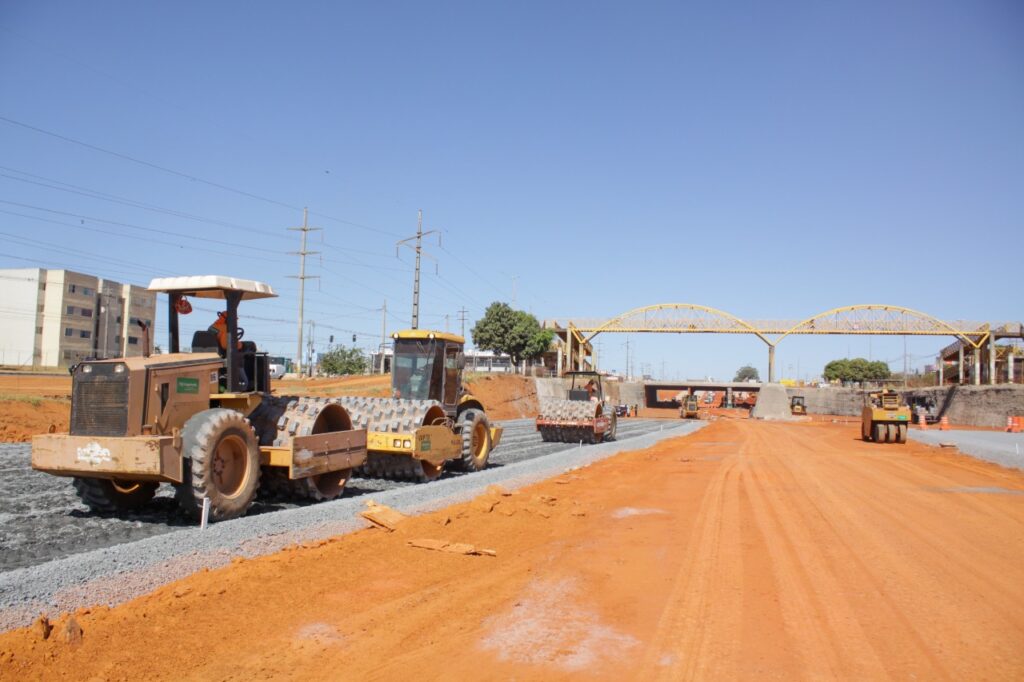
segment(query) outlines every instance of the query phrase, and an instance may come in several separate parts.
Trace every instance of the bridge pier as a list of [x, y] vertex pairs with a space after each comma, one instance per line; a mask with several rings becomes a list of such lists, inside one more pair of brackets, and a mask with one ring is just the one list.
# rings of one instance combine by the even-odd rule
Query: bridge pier
[[769, 343], [768, 348], [769, 353], [768, 358], [768, 383], [773, 383], [774, 381], [775, 346]]

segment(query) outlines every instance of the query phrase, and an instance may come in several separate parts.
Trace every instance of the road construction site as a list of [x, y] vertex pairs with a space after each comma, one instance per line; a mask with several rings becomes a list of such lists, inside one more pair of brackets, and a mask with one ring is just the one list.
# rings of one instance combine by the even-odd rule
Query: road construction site
[[[879, 445], [861, 441], [857, 424], [719, 419], [688, 435], [666, 430], [614, 445], [628, 451], [596, 461], [608, 444], [571, 449], [529, 461], [552, 463], [546, 481], [505, 480], [502, 488], [479, 488], [475, 499], [395, 521], [390, 532], [379, 527], [294, 540], [284, 551], [242, 561], [208, 547], [224, 565], [158, 588], [132, 569], [132, 547], [147, 543], [176, 544], [196, 556], [202, 553], [181, 538], [202, 538], [204, 531], [184, 530], [105, 551], [111, 568], [123, 557], [123, 570], [107, 580], [61, 583], [64, 603], [101, 604], [113, 590], [149, 592], [116, 608], [44, 609], [49, 618], [0, 636], [0, 678], [7, 679], [339, 679], [407, 679], [432, 670], [437, 677], [507, 679], [1020, 679], [1024, 666], [1024, 473], [918, 443]], [[425, 508], [401, 503], [399, 495], [486, 478], [521, 465], [510, 465], [479, 473], [385, 492], [376, 501], [414, 514]], [[361, 501], [345, 500], [215, 524], [206, 537], [267, 518], [332, 511]], [[76, 572], [74, 557], [50, 563], [49, 579]], [[12, 571], [2, 575], [5, 595], [10, 591]]]

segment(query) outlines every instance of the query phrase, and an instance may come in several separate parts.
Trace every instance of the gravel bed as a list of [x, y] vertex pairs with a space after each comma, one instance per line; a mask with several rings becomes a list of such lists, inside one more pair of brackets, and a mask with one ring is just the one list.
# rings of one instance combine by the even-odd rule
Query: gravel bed
[[447, 475], [426, 485], [354, 477], [343, 498], [327, 503], [301, 505], [274, 501], [257, 503], [246, 517], [212, 525], [204, 532], [184, 520], [175, 510], [168, 485], [145, 513], [121, 519], [94, 515], [78, 502], [69, 480], [34, 472], [28, 466], [28, 446], [0, 443], [0, 559], [6, 572], [0, 573], [0, 631], [27, 624], [41, 612], [53, 613], [95, 604], [115, 605], [202, 569], [226, 565], [232, 558], [260, 556], [297, 543], [319, 540], [366, 527], [359, 516], [367, 496], [409, 514], [433, 510], [474, 497], [491, 483], [520, 487], [623, 451], [645, 448], [666, 437], [689, 434], [704, 425], [702, 421], [620, 420], [617, 442], [581, 447], [541, 441], [530, 420], [505, 421], [506, 432], [486, 471], [473, 474]]
[[1006, 467], [1024, 470], [1024, 433], [1016, 434], [1005, 432], [959, 430], [940, 431], [934, 430], [926, 431], [912, 430], [909, 433], [910, 438], [929, 445], [937, 446], [941, 443], [954, 443], [962, 453]]

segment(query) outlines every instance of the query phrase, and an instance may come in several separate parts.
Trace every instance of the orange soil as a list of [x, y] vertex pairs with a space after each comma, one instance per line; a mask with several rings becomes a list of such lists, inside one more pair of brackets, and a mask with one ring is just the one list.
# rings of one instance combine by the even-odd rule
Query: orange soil
[[[865, 444], [850, 425], [719, 420], [690, 437], [670, 439], [644, 451], [627, 453], [503, 498], [493, 493], [466, 504], [408, 520], [393, 533], [369, 530], [193, 576], [119, 607], [84, 610], [74, 616], [85, 632], [80, 644], [64, 642], [64, 616], [46, 641], [35, 627], [0, 635], [0, 680], [92, 679], [96, 680], [579, 679], [1022, 679], [1024, 673], [1024, 474], [911, 443], [904, 446]], [[407, 541], [422, 538], [464, 542], [497, 551], [497, 557], [456, 555], [410, 547]]]
[[39, 400], [37, 405], [25, 400], [0, 400], [0, 442], [28, 442], [33, 435], [46, 433], [52, 430], [58, 432], [67, 432], [69, 427], [70, 411], [70, 401]]
[[[70, 377], [57, 375], [51, 377], [0, 375], [0, 442], [27, 442], [34, 435], [48, 432], [52, 425], [57, 432], [67, 432], [70, 414]], [[473, 375], [467, 386], [483, 403], [491, 420], [535, 417], [537, 413], [537, 400], [533, 380], [517, 376], [491, 375]], [[274, 394], [331, 396], [352, 395], [382, 397], [390, 396], [390, 375], [361, 376], [277, 381], [273, 383]], [[3, 399], [4, 396], [43, 398], [55, 397], [61, 400], [44, 399], [38, 407], [24, 401]]]

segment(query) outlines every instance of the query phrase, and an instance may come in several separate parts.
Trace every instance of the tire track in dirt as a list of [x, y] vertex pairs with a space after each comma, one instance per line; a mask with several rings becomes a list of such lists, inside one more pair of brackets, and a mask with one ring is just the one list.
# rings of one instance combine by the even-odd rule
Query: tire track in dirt
[[685, 559], [681, 565], [656, 628], [656, 633], [641, 664], [644, 677], [666, 680], [684, 680], [705, 677], [712, 665], [708, 655], [709, 642], [707, 635], [712, 598], [719, 579], [718, 571], [724, 520], [727, 489], [736, 490], [738, 455], [724, 455], [703, 497], [686, 548]]
[[[799, 469], [789, 468], [792, 486], [804, 488], [803, 500], [813, 508], [804, 517], [819, 518], [832, 528], [835, 540], [843, 547], [845, 556], [836, 557], [836, 565], [850, 586], [866, 580], [872, 588], [857, 610], [866, 630], [871, 633], [890, 673], [899, 676], [916, 675], [931, 679], [964, 679], [971, 671], [954, 669], [948, 656], [939, 656], [943, 643], [959, 641], [958, 629], [965, 619], [985, 621], [975, 615], [979, 604], [1006, 613], [1001, 604], [1020, 600], [1006, 593], [995, 599], [983, 589], [971, 589], [976, 602], [969, 604], [960, 590], [956, 595], [948, 592], [948, 576], [943, 575], [954, 567], [944, 565], [950, 556], [949, 544], [964, 540], [946, 533], [940, 522], [928, 534], [918, 529], [923, 520], [935, 516], [936, 506], [914, 501], [915, 510], [899, 509], [906, 501], [905, 477], [893, 476], [873, 460], [857, 460], [828, 446], [812, 449], [807, 443], [797, 443], [800, 457], [822, 459], [823, 453], [830, 458], [829, 465], [839, 464], [842, 471], [826, 474], [813, 464]], [[971, 562], [957, 560], [955, 570], [958, 576], [978, 574]], [[1023, 626], [1010, 616], [1005, 624], [1010, 632]], [[883, 494], [870, 495], [864, 491], [890, 488]], [[908, 657], [907, 644], [912, 642], [916, 656]], [[1012, 647], [1006, 647], [1005, 654], [1012, 657]], [[942, 557], [942, 564], [936, 566], [935, 557]], [[933, 540], [945, 536], [943, 543]]]

